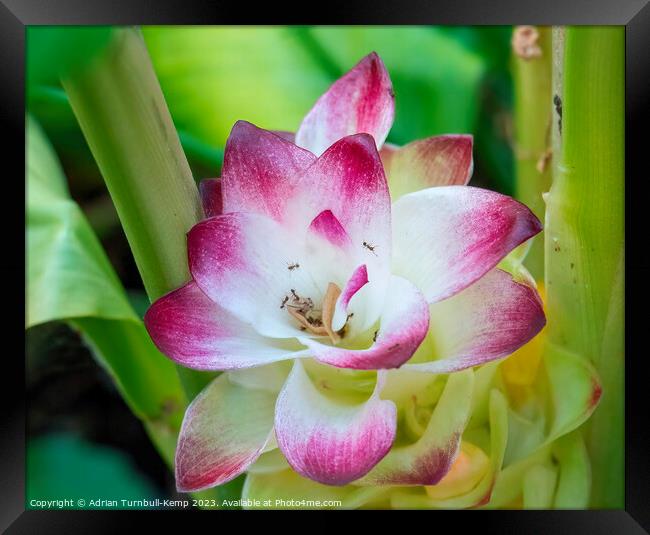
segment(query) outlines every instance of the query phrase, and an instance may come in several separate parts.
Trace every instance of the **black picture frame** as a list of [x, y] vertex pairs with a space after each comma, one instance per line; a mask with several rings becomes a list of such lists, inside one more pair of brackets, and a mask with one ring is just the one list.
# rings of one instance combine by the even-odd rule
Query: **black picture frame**
[[[650, 71], [650, 7], [647, 0], [545, 0], [518, 0], [498, 1], [456, 0], [443, 3], [420, 0], [357, 2], [329, 2], [326, 9], [308, 14], [295, 8], [283, 10], [276, 4], [256, 7], [211, 0], [121, 0], [105, 1], [63, 0], [4, 0], [0, 3], [1, 115], [5, 133], [6, 161], [13, 160], [15, 173], [7, 173], [3, 184], [18, 183], [16, 178], [24, 168], [25, 96], [25, 30], [28, 25], [255, 24], [425, 24], [478, 25], [517, 24], [562, 25], [624, 25], [626, 29], [626, 370], [626, 494], [624, 510], [475, 512], [469, 515], [454, 514], [453, 523], [469, 520], [480, 528], [505, 533], [543, 533], [636, 534], [650, 531], [650, 430], [645, 409], [650, 406], [650, 391], [642, 364], [646, 358], [641, 337], [648, 314], [643, 307], [650, 297], [646, 281], [650, 280], [650, 256], [644, 231], [644, 202], [648, 179], [644, 175], [645, 137], [650, 121], [648, 114]], [[17, 350], [6, 349], [2, 366], [3, 376], [0, 447], [0, 527], [9, 533], [100, 532], [123, 529], [125, 512], [89, 511], [25, 511], [25, 451], [24, 363], [18, 356]], [[17, 225], [25, 209], [5, 191], [2, 220], [4, 256], [0, 264], [1, 281], [15, 281], [25, 277], [25, 257], [15, 253], [25, 249], [24, 230]], [[23, 326], [18, 311], [24, 310], [25, 296], [16, 283], [4, 284], [2, 294], [6, 300], [5, 339], [18, 339]], [[171, 512], [166, 512], [165, 523], [169, 522]]]

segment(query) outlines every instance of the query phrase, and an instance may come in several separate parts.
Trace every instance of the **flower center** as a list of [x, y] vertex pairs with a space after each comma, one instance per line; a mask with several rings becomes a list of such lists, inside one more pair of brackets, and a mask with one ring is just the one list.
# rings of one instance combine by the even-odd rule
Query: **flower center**
[[334, 283], [330, 282], [322, 302], [321, 309], [315, 308], [313, 301], [310, 297], [301, 296], [293, 289], [290, 290], [290, 294], [285, 296], [282, 303], [281, 308], [285, 308], [292, 317], [297, 320], [300, 325], [301, 330], [306, 331], [318, 336], [328, 336], [334, 345], [341, 340], [341, 334], [343, 329], [337, 332], [333, 331], [332, 326], [332, 322], [335, 310], [336, 302], [341, 292], [340, 288]]

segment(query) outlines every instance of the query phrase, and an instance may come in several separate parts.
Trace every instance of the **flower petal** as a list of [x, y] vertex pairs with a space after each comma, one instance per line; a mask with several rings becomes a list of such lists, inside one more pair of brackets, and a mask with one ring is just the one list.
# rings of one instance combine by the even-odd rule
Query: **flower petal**
[[514, 248], [541, 231], [541, 223], [527, 207], [511, 198], [491, 191], [465, 186], [447, 186], [427, 189], [404, 196], [393, 205], [393, 272], [410, 280], [423, 292], [428, 302], [433, 303], [451, 296], [470, 285], [491, 269]]
[[[450, 375], [447, 384], [437, 405], [421, 438], [413, 444], [394, 448], [378, 465], [356, 484], [363, 485], [435, 485], [447, 474], [458, 454], [460, 439], [469, 416], [474, 380], [473, 371], [467, 370], [460, 373]], [[389, 373], [402, 373], [398, 371]]]
[[448, 472], [439, 482], [432, 486], [427, 486], [426, 491], [429, 496], [434, 499], [441, 500], [465, 494], [472, 491], [484, 478], [490, 469], [490, 460], [486, 453], [480, 448], [470, 442], [463, 440], [460, 445], [460, 449], [459, 453]]
[[492, 388], [489, 399], [489, 422], [490, 434], [489, 445], [490, 467], [481, 480], [471, 491], [460, 495], [441, 499], [436, 499], [431, 496], [422, 488], [415, 487], [399, 489], [391, 495], [391, 506], [395, 508], [459, 509], [464, 508], [474, 508], [486, 505], [490, 500], [495, 483], [498, 483], [505, 472], [501, 472], [506, 446], [508, 442], [508, 406], [504, 396], [499, 390]]
[[281, 390], [289, 374], [293, 363], [285, 361], [279, 361], [267, 365], [251, 368], [228, 371], [230, 381], [233, 383], [249, 389], [261, 389], [278, 394]]
[[337, 300], [332, 323], [332, 329], [336, 331], [340, 330], [345, 324], [347, 320], [349, 303], [352, 299], [368, 282], [368, 275], [366, 265], [360, 265], [353, 273]]
[[250, 390], [231, 383], [226, 373], [217, 378], [202, 391], [189, 406], [185, 414], [179, 437], [175, 461], [176, 482], [179, 492], [193, 492], [225, 483], [245, 471], [247, 467], [259, 457], [272, 433], [275, 395], [262, 390]]
[[221, 184], [221, 179], [217, 178], [218, 179], [205, 179], [200, 182], [199, 189], [204, 213], [207, 218], [213, 217], [219, 215], [223, 212], [222, 191]]
[[330, 210], [324, 210], [313, 219], [309, 225], [306, 235], [305, 242], [306, 257], [304, 263], [300, 265], [307, 270], [322, 291], [326, 293], [329, 283], [335, 283], [339, 288], [346, 284], [355, 268], [355, 258], [352, 240], [337, 218]]
[[394, 118], [394, 94], [390, 78], [383, 63], [377, 54], [373, 52], [364, 58], [352, 69], [332, 85], [319, 99], [304, 119], [296, 135], [296, 144], [318, 155], [322, 154], [327, 148], [340, 138], [357, 133], [368, 133], [374, 137], [379, 148], [387, 137]]
[[195, 282], [191, 281], [184, 286], [165, 295], [153, 303], [146, 313], [144, 319], [145, 325], [152, 339], [159, 350], [173, 360], [186, 367], [202, 370], [224, 370], [244, 368], [263, 365], [294, 357], [299, 353], [283, 347], [275, 340], [261, 336], [249, 325], [245, 324], [209, 299], [199, 288]]
[[393, 202], [405, 194], [436, 186], [466, 185], [470, 179], [473, 169], [472, 147], [474, 138], [470, 135], [441, 135], [415, 141], [402, 147], [385, 145], [380, 153], [388, 181]]
[[355, 270], [347, 284], [343, 290], [338, 300], [337, 307], [341, 307], [345, 309], [354, 295], [358, 292], [361, 287], [368, 283], [368, 277], [366, 265], [361, 265]]
[[339, 221], [334, 215], [331, 210], [324, 210], [315, 217], [310, 224], [308, 230], [308, 239], [320, 238], [332, 245], [339, 248], [344, 249], [350, 248], [352, 245], [351, 239]]
[[276, 403], [275, 427], [278, 444], [292, 468], [302, 475], [320, 483], [331, 485], [344, 485], [364, 475], [387, 454], [394, 440], [396, 429], [396, 408], [393, 402], [380, 399], [379, 395], [383, 382], [383, 377], [378, 376], [375, 391], [367, 402], [359, 405], [344, 405], [329, 398], [319, 391], [310, 380], [300, 361], [295, 361], [294, 367]]
[[[293, 202], [291, 211], [294, 218], [303, 218], [293, 223], [294, 227], [313, 224], [319, 228], [329, 221], [328, 232], [342, 234], [340, 229], [336, 230], [332, 224], [336, 220], [352, 242], [351, 250], [344, 252], [351, 261], [350, 269], [366, 264], [369, 281], [373, 284], [369, 297], [369, 310], [378, 311], [381, 307], [390, 274], [391, 234], [390, 198], [383, 168], [372, 138], [364, 133], [341, 139], [329, 148], [307, 172], [300, 185], [300, 195]], [[321, 218], [327, 212], [333, 214], [326, 220]], [[346, 271], [346, 279], [351, 271]], [[373, 323], [377, 318], [369, 318]], [[316, 215], [320, 216], [312, 221]]]
[[[363, 243], [356, 243], [359, 239], [368, 241], [383, 236], [383, 233], [390, 230], [390, 196], [382, 164], [373, 139], [368, 134], [358, 134], [343, 138], [334, 144], [309, 168], [300, 184], [301, 195], [295, 202], [303, 207], [308, 209], [304, 222], [308, 225], [315, 216], [329, 210], [340, 223], [353, 241], [355, 247], [361, 248]], [[390, 243], [390, 235], [382, 239]], [[301, 207], [295, 206], [295, 212]], [[371, 228], [376, 224], [378, 229]], [[388, 251], [380, 251], [385, 255]]]
[[307, 346], [317, 360], [338, 367], [356, 369], [382, 369], [398, 367], [408, 360], [416, 350], [426, 335], [429, 323], [429, 314], [428, 305], [419, 291], [409, 281], [392, 275], [388, 289], [380, 320], [380, 327], [376, 335], [376, 339], [370, 348], [359, 350], [321, 344], [317, 341], [303, 337], [299, 338], [300, 342]]
[[[324, 289], [331, 282], [343, 289], [336, 302], [332, 326], [334, 332], [339, 331], [349, 319], [355, 318], [349, 325], [355, 333], [364, 330], [376, 322], [380, 311], [378, 307], [383, 299], [386, 287], [381, 283], [386, 274], [378, 269], [380, 276], [376, 277], [373, 285], [366, 285], [369, 281], [367, 265], [357, 263], [365, 261], [354, 248], [351, 238], [331, 210], [324, 210], [310, 224], [306, 240], [307, 259], [306, 266], [312, 276]], [[354, 313], [348, 318], [349, 303], [355, 295], [354, 306]]]
[[553, 420], [545, 443], [549, 443], [577, 428], [588, 419], [597, 407], [603, 392], [601, 381], [596, 370], [590, 361], [551, 342], [547, 342], [544, 363], [549, 383], [549, 394], [553, 407]]
[[546, 325], [542, 301], [535, 289], [524, 280], [514, 280], [512, 275], [500, 269], [494, 269], [472, 285], [450, 299], [431, 305], [431, 333], [439, 360], [405, 365], [404, 369], [433, 373], [450, 373], [507, 356], [533, 338]]
[[238, 121], [233, 128], [225, 148], [222, 172], [223, 212], [250, 212], [265, 215], [277, 220], [282, 220], [286, 213], [286, 202], [293, 197], [296, 184], [304, 172], [316, 159], [314, 155], [273, 133], [259, 128], [245, 121]]
[[228, 213], [201, 222], [194, 226], [188, 234], [188, 247], [190, 271], [199, 288], [210, 298], [242, 321], [248, 323], [259, 333], [276, 338], [293, 337], [301, 333], [294, 321], [281, 307], [291, 289], [295, 289], [300, 295], [312, 297], [318, 303], [318, 289], [305, 269], [288, 269], [295, 263], [301, 261], [302, 243], [296, 243], [282, 225], [261, 215], [246, 213]]
[[273, 130], [271, 132], [280, 137], [295, 144], [295, 134], [296, 133], [287, 131]]

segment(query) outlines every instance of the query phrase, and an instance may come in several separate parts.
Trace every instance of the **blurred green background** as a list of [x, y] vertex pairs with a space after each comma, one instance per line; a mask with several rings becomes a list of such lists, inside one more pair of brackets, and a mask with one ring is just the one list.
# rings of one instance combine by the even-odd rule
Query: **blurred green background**
[[[195, 179], [219, 176], [225, 141], [234, 122], [242, 118], [266, 129], [295, 131], [308, 110], [329, 85], [371, 51], [377, 51], [389, 69], [396, 95], [396, 119], [388, 141], [399, 144], [442, 133], [472, 133], [475, 138], [475, 169], [472, 183], [508, 194], [513, 193], [512, 110], [512, 83], [510, 69], [511, 27], [148, 27], [141, 29]], [[86, 496], [108, 499], [130, 497], [175, 497], [173, 477], [159, 458], [137, 418], [130, 411], [77, 332], [61, 321], [47, 321], [27, 329], [28, 433], [28, 499]], [[128, 296], [131, 307], [140, 317], [149, 304], [109, 195], [60, 84], [59, 76], [91, 63], [109, 44], [113, 28], [29, 27], [27, 34], [27, 113], [41, 126], [50, 148], [28, 157], [40, 158], [38, 165], [47, 170], [46, 159], [59, 158], [63, 183], [35, 199], [36, 183], [28, 182], [28, 207], [45, 222], [47, 213], [44, 207], [68, 194], [80, 209], [64, 228], [91, 242], [97, 237]], [[56, 251], [45, 247], [35, 262], [54, 263]], [[94, 264], [83, 258], [78, 261], [102, 267], [103, 256]], [[76, 303], [77, 295], [63, 296]]]

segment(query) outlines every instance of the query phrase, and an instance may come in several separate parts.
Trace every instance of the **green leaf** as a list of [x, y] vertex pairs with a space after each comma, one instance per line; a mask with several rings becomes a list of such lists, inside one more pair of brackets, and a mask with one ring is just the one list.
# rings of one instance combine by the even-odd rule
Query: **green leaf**
[[223, 147], [233, 124], [241, 118], [267, 129], [295, 131], [306, 113], [333, 80], [310, 54], [289, 28], [145, 27], [143, 34], [158, 77], [177, 128], [214, 147]]
[[173, 363], [159, 353], [151, 341], [142, 323], [138, 321], [122, 321], [108, 320], [102, 317], [86, 317], [71, 320], [71, 324], [77, 328], [99, 362], [112, 377], [136, 416], [148, 420], [168, 422], [172, 430], [179, 429], [185, 405], [185, 398], [179, 389], [180, 383]]
[[27, 327], [53, 320], [69, 320], [78, 328], [100, 362], [114, 379], [121, 393], [135, 414], [149, 424], [148, 430], [159, 429], [167, 437], [152, 435], [156, 446], [166, 446], [161, 452], [167, 461], [171, 464], [174, 449], [169, 438], [175, 436], [187, 402], [174, 364], [155, 348], [137, 314], [133, 310], [121, 285], [101, 246], [79, 208], [68, 196], [65, 180], [56, 157], [39, 126], [31, 117], [27, 120], [27, 189], [28, 193], [27, 212]]
[[[586, 453], [580, 439], [568, 434], [582, 425], [593, 412], [597, 404], [600, 388], [598, 376], [588, 361], [547, 341], [544, 358], [544, 365], [547, 381], [540, 395], [549, 401], [549, 415], [537, 414], [530, 421], [510, 410], [509, 417], [509, 428], [508, 449], [506, 457], [508, 464], [497, 480], [489, 508], [508, 507], [527, 488], [523, 503], [532, 507], [550, 507], [554, 502], [556, 507], [585, 506], [589, 493], [589, 468]], [[556, 496], [553, 503], [553, 493], [549, 498], [550, 487], [555, 485], [555, 481], [547, 471], [536, 469], [529, 475], [534, 466], [550, 467], [552, 450], [561, 463]], [[544, 433], [543, 427], [547, 418], [551, 422]]]
[[434, 134], [454, 132], [474, 132], [478, 119], [479, 87], [485, 66], [482, 59], [451, 37], [436, 29], [426, 28], [176, 28], [148, 27], [143, 33], [158, 76], [177, 127], [214, 147], [222, 147], [234, 122], [240, 119], [248, 120], [264, 128], [295, 131], [308, 110], [335, 79], [350, 69], [363, 57], [375, 49], [387, 65], [397, 93], [397, 115], [390, 139], [400, 144]]
[[94, 56], [102, 51], [110, 41], [112, 28], [107, 26], [81, 27], [50, 27], [28, 26], [26, 35], [27, 47], [27, 75], [28, 87], [40, 83], [57, 81], [59, 77], [82, 68], [92, 60]]
[[481, 89], [480, 103], [481, 109], [475, 139], [475, 151], [478, 174], [488, 173], [490, 180], [486, 181], [486, 186], [506, 194], [513, 194], [513, 157], [512, 142], [509, 130], [513, 97], [513, 86], [510, 66], [512, 26], [466, 27], [446, 26], [438, 29], [446, 35], [452, 37], [486, 63], [486, 70]]
[[27, 130], [27, 152], [28, 156], [27, 183], [27, 260], [28, 273], [27, 304], [27, 327], [56, 319], [95, 316], [120, 320], [137, 320], [137, 315], [133, 311], [121, 287], [120, 283], [101, 246], [76, 203], [70, 198], [62, 170], [55, 154], [37, 123], [28, 117]]
[[[32, 500], [72, 500], [72, 505], [65, 505], [63, 509], [94, 508], [104, 509], [127, 508], [129, 504], [122, 504], [121, 500], [132, 500], [153, 499], [161, 496], [150, 481], [138, 471], [129, 458], [119, 451], [110, 447], [93, 444], [71, 434], [53, 434], [30, 440], [27, 445], [27, 461], [26, 496], [28, 509]], [[90, 500], [117, 500], [117, 506], [92, 506]], [[80, 507], [78, 500], [85, 500], [85, 505]]]
[[434, 29], [441, 32], [445, 35], [452, 37], [459, 42], [465, 47], [481, 57], [487, 63], [490, 68], [500, 74], [506, 75], [505, 71], [509, 70], [509, 62], [511, 51], [512, 26], [471, 26], [467, 27], [459, 26], [443, 26]]
[[[77, 178], [76, 185], [77, 191], [82, 188], [97, 187], [103, 185], [103, 180], [73, 112], [67, 95], [61, 87], [39, 85], [30, 89], [28, 108], [30, 114], [35, 118], [49, 136], [56, 151], [66, 163], [66, 168]], [[178, 131], [180, 142], [191, 166], [195, 177], [217, 176], [223, 161], [223, 148], [214, 147], [185, 131]]]

